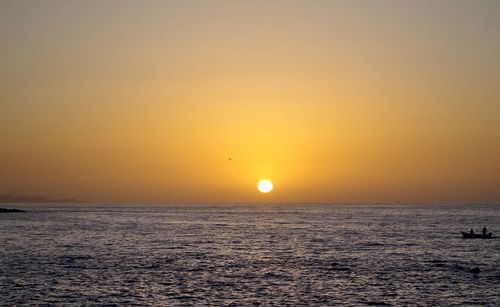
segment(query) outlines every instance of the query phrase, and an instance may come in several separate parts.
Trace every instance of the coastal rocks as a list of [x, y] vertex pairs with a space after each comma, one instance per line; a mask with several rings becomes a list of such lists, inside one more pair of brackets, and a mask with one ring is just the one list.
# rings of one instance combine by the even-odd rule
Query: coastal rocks
[[4, 208], [0, 208], [0, 213], [13, 213], [22, 212], [26, 212], [26, 211], [19, 209], [14, 209]]

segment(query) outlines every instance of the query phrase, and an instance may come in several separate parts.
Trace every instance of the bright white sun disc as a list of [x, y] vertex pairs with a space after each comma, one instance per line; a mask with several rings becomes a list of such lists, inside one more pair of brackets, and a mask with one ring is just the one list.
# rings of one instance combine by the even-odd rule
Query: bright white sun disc
[[268, 193], [272, 191], [273, 187], [273, 185], [271, 181], [267, 179], [262, 179], [264, 180], [260, 180], [258, 184], [258, 190], [262, 193]]

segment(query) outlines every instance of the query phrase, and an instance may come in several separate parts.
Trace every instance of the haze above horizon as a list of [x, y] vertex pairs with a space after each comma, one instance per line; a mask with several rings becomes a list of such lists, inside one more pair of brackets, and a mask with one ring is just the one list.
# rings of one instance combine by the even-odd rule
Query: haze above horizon
[[[50, 195], [62, 198], [135, 202], [319, 202], [448, 201], [477, 202], [500, 201], [500, 1], [156, 1], [0, 1], [0, 194]], [[257, 182], [268, 177], [274, 186], [271, 193], [258, 193]]]

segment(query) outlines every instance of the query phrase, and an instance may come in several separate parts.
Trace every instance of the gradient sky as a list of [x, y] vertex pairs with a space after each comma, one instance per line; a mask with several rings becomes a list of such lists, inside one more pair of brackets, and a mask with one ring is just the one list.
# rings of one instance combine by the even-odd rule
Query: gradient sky
[[[500, 201], [500, 1], [289, 1], [183, 1], [45, 1], [1, 0], [0, 9], [0, 193], [19, 193], [102, 201], [215, 202], [278, 201], [312, 202], [447, 201]], [[257, 193], [256, 184], [261, 177], [273, 180], [276, 190], [266, 195]]]

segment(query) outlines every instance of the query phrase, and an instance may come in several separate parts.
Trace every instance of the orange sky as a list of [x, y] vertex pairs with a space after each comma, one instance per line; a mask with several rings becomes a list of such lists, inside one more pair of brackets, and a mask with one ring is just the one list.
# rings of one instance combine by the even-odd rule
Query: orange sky
[[[303, 202], [456, 201], [500, 201], [500, 1], [292, 1], [1, 1], [0, 11], [0, 194], [19, 193], [104, 201], [210, 202], [285, 201]], [[257, 193], [256, 184], [260, 178], [271, 178], [276, 189], [267, 195]]]

